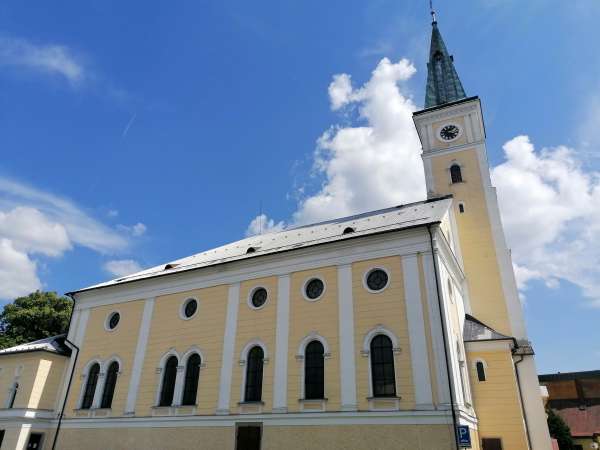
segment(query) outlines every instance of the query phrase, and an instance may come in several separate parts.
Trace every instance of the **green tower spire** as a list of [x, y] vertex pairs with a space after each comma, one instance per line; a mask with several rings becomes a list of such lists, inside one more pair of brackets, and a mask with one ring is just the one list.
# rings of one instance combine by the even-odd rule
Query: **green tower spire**
[[432, 11], [432, 30], [429, 63], [427, 64], [428, 70], [425, 103], [425, 108], [433, 107], [466, 98], [466, 95], [461, 82], [455, 69], [452, 55], [449, 55], [438, 27], [434, 12]]

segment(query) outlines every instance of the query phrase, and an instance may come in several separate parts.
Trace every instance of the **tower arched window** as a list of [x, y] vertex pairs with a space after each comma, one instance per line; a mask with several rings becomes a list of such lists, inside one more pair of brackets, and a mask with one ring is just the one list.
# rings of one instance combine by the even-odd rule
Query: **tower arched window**
[[187, 359], [182, 405], [195, 405], [196, 403], [201, 361], [200, 354], [194, 353]]
[[257, 401], [261, 401], [262, 397], [262, 382], [263, 372], [264, 354], [263, 349], [259, 346], [255, 346], [248, 352], [246, 372], [246, 380], [244, 400], [247, 402]]
[[109, 366], [107, 371], [106, 376], [103, 392], [101, 403], [101, 408], [111, 408], [119, 370], [119, 364], [117, 361], [113, 361]]
[[450, 171], [451, 181], [453, 183], [459, 183], [463, 181], [462, 175], [461, 168], [458, 164], [454, 164], [450, 167]]
[[324, 399], [324, 348], [321, 342], [314, 340], [307, 345], [305, 351], [305, 372], [304, 377], [305, 399]]
[[93, 403], [95, 393], [99, 375], [100, 369], [100, 365], [97, 363], [95, 363], [89, 368], [86, 383], [81, 405], [81, 409], [90, 409]]
[[168, 358], [165, 364], [161, 390], [159, 404], [159, 406], [172, 406], [175, 388], [178, 361], [177, 357], [173, 355]]
[[486, 381], [486, 375], [484, 363], [481, 361], [477, 361], [476, 364], [476, 369], [478, 380], [479, 381], [481, 382]]
[[19, 387], [19, 383], [15, 382], [12, 389], [10, 394], [10, 398], [7, 406], [10, 409], [14, 407], [16, 396], [18, 392]]
[[371, 369], [373, 397], [392, 397], [396, 395], [396, 388], [393, 349], [392, 341], [388, 336], [380, 334], [374, 337], [370, 344], [370, 349]]

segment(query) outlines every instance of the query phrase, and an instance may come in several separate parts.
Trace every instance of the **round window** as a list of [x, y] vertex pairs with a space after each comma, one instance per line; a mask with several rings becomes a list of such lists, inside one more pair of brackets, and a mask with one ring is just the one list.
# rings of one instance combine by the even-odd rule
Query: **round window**
[[117, 312], [113, 312], [109, 317], [107, 323], [109, 331], [110, 330], [112, 330], [116, 328], [119, 323], [120, 319], [120, 314]]
[[191, 318], [196, 312], [198, 307], [198, 303], [196, 299], [191, 298], [186, 301], [183, 312], [185, 318]]
[[251, 303], [254, 308], [260, 308], [266, 303], [268, 295], [267, 290], [264, 288], [260, 287], [260, 288], [255, 289], [251, 297]]
[[386, 287], [388, 283], [389, 279], [388, 274], [384, 270], [380, 269], [372, 269], [368, 274], [366, 280], [366, 284], [369, 290], [374, 291], [380, 291]]
[[307, 283], [305, 287], [305, 294], [307, 298], [311, 300], [315, 300], [319, 298], [323, 294], [324, 290], [324, 284], [322, 280], [314, 278]]

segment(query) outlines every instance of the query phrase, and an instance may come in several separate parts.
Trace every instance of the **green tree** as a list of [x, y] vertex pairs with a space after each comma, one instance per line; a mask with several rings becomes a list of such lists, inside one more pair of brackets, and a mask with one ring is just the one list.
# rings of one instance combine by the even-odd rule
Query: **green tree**
[[569, 427], [563, 419], [551, 409], [547, 409], [547, 419], [550, 435], [557, 440], [560, 450], [574, 450], [574, 444]]
[[72, 301], [66, 297], [60, 296], [53, 292], [36, 291], [24, 297], [20, 297], [5, 306], [0, 315], [0, 349], [52, 336], [66, 332], [72, 308]]

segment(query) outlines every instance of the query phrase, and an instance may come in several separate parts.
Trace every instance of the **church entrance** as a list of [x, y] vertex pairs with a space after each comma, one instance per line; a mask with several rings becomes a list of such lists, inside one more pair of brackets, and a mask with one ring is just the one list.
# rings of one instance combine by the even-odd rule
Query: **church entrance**
[[238, 424], [236, 428], [236, 450], [260, 450], [261, 446], [262, 427], [258, 424]]

